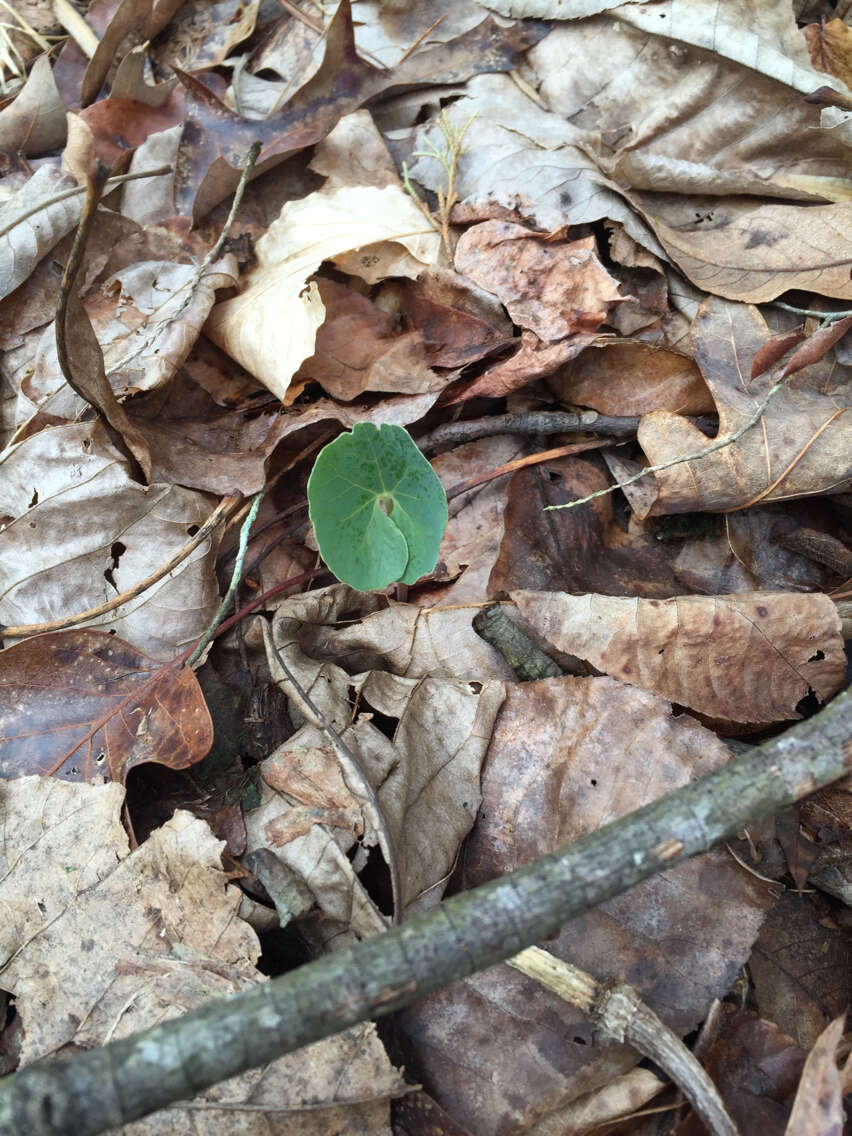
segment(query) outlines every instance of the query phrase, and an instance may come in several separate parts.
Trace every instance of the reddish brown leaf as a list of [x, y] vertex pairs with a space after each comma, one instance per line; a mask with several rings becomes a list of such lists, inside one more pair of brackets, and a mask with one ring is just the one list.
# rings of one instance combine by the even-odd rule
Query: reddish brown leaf
[[181, 87], [176, 86], [162, 106], [154, 106], [131, 99], [107, 98], [88, 107], [78, 115], [91, 129], [94, 139], [94, 152], [106, 166], [112, 166], [118, 158], [141, 145], [148, 137], [178, 124], [184, 119], [184, 96]]
[[537, 379], [551, 375], [593, 342], [597, 334], [593, 332], [581, 333], [555, 343], [546, 343], [529, 331], [523, 331], [519, 350], [509, 358], [495, 364], [456, 394], [447, 402], [461, 402], [480, 397], [500, 398]]
[[214, 728], [194, 672], [174, 662], [164, 663], [153, 660], [122, 639], [97, 631], [85, 629], [36, 636], [0, 652], [0, 686], [3, 708], [0, 712], [0, 776], [10, 779], [28, 774], [57, 775], [72, 781], [90, 780], [98, 774], [123, 782], [131, 768], [146, 762], [157, 762], [173, 769], [183, 769], [201, 760], [212, 746]]
[[852, 314], [833, 323], [817, 332], [803, 343], [793, 354], [782, 371], [781, 377], [786, 377], [806, 367], [823, 359], [829, 349], [842, 338], [852, 325]]
[[458, 307], [436, 302], [425, 295], [419, 282], [404, 281], [400, 287], [399, 307], [412, 326], [420, 332], [425, 343], [427, 359], [430, 366], [445, 368], [463, 367], [492, 353], [507, 341], [501, 332], [482, 319]]
[[782, 358], [785, 353], [797, 344], [801, 342], [804, 337], [804, 326], [780, 333], [773, 336], [760, 347], [753, 358], [750, 374], [750, 380], [754, 380], [766, 371]]

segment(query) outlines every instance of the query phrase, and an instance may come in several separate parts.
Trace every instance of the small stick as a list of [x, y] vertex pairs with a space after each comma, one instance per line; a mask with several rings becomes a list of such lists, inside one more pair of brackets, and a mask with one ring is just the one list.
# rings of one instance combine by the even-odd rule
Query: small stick
[[712, 1136], [738, 1136], [738, 1129], [727, 1112], [717, 1089], [695, 1056], [640, 998], [631, 986], [615, 983], [600, 983], [590, 975], [534, 945], [506, 960], [508, 964], [552, 991], [590, 1017], [601, 1040], [631, 1045], [644, 1056], [652, 1059], [681, 1090]]
[[265, 491], [261, 490], [254, 498], [240, 531], [238, 552], [228, 589], [211, 623], [184, 664], [190, 668], [200, 657], [226, 616], [240, 581], [248, 543], [249, 533], [258, 513]]
[[597, 498], [608, 495], [637, 481], [647, 475], [659, 472], [686, 462], [703, 458], [732, 444], [749, 429], [758, 422], [770, 401], [783, 385], [783, 380], [778, 380], [769, 390], [751, 417], [732, 434], [715, 442], [705, 449], [653, 466], [643, 468], [637, 473], [624, 481], [595, 492], [577, 500], [565, 504], [545, 506], [545, 511], [572, 508], [585, 504]]

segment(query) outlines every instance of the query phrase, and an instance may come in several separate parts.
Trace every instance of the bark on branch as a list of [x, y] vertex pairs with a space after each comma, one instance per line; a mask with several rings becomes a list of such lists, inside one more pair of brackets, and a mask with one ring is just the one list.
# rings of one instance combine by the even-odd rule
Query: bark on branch
[[816, 716], [713, 773], [516, 872], [448, 900], [432, 912], [356, 946], [325, 957], [263, 985], [208, 1004], [186, 1016], [96, 1050], [28, 1067], [0, 1082], [0, 1134], [87, 1136], [128, 1122], [365, 1019], [393, 1012], [445, 984], [501, 961], [557, 931], [562, 924], [645, 879], [707, 849], [759, 818], [775, 813], [852, 769], [852, 695], [847, 691]]

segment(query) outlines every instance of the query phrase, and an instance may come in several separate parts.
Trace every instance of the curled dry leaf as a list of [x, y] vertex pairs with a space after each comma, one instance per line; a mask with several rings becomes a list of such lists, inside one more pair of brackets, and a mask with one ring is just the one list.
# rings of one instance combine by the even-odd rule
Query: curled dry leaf
[[595, 331], [606, 319], [610, 304], [624, 301], [616, 280], [606, 272], [595, 254], [596, 243], [593, 235], [569, 242], [549, 240], [520, 225], [495, 220], [472, 226], [460, 236], [455, 253], [455, 269], [501, 299], [514, 323], [533, 332], [545, 342], [558, 341], [578, 332]]
[[797, 704], [811, 691], [823, 702], [840, 690], [846, 668], [837, 606], [824, 594], [757, 593], [719, 597], [685, 596], [664, 600], [520, 591], [511, 593], [520, 613], [550, 645], [581, 658], [603, 672], [656, 693], [713, 719], [737, 723], [772, 723], [798, 718]]
[[536, 379], [548, 377], [594, 342], [597, 337], [595, 332], [580, 333], [554, 343], [547, 343], [539, 339], [533, 332], [523, 330], [519, 348], [512, 356], [489, 367], [479, 376], [460, 390], [450, 401], [461, 402], [480, 397], [500, 398], [527, 385]]
[[819, 70], [833, 75], [844, 82], [846, 86], [852, 88], [852, 28], [848, 27], [839, 17], [830, 20], [807, 24], [802, 30], [813, 66]]
[[[464, 887], [476, 886], [553, 851], [727, 762], [730, 753], [710, 732], [683, 717], [674, 718], [663, 699], [604, 677], [577, 679], [565, 677], [510, 686], [491, 739], [482, 781], [483, 802], [462, 863]], [[556, 995], [507, 966], [493, 967], [428, 998], [399, 1015], [406, 1063], [454, 1118], [473, 1132], [513, 1132], [544, 1125], [570, 1101], [634, 1067], [639, 1056], [626, 1046], [595, 1046], [591, 1023]], [[603, 980], [628, 981], [671, 1028], [684, 1034], [703, 1018], [711, 1000], [729, 990], [732, 977], [746, 960], [771, 897], [764, 884], [743, 872], [726, 853], [715, 851], [658, 876], [565, 926], [548, 944], [548, 951]]]
[[61, 240], [77, 223], [82, 212], [83, 193], [55, 201], [54, 199], [64, 191], [78, 187], [75, 180], [52, 165], [41, 165], [22, 188], [0, 206], [0, 250], [2, 257], [0, 264], [0, 298], [4, 297], [25, 281], [43, 256]]
[[843, 1075], [837, 1065], [838, 1049], [843, 1037], [846, 1015], [842, 1014], [831, 1022], [816, 1041], [806, 1061], [786, 1131], [789, 1136], [833, 1136], [842, 1132], [845, 1121], [843, 1099], [846, 1092]]
[[684, 355], [636, 341], [593, 344], [548, 379], [548, 386], [563, 402], [593, 408], [606, 415], [631, 416], [664, 409], [680, 415], [702, 414], [715, 409], [715, 404], [695, 362]]
[[447, 382], [434, 373], [427, 364], [424, 341], [419, 331], [396, 332], [394, 319], [361, 294], [334, 281], [325, 279], [317, 281], [320, 298], [326, 312], [325, 321], [317, 331], [314, 354], [303, 362], [295, 377], [295, 383], [316, 382], [333, 398], [349, 403], [367, 390], [404, 394], [440, 391]]
[[279, 217], [255, 246], [256, 266], [248, 275], [243, 293], [214, 307], [204, 330], [221, 347], [280, 398], [285, 399], [290, 380], [303, 361], [313, 355], [317, 330], [326, 316], [316, 283], [306, 283], [324, 260], [337, 261], [341, 254], [357, 249], [357, 260], [368, 273], [376, 258], [369, 245], [394, 246], [393, 262], [383, 265], [388, 274], [415, 276], [425, 265], [437, 262], [441, 240], [412, 200], [401, 189], [391, 186], [381, 190], [370, 187], [347, 188], [328, 194], [316, 193], [285, 205]]
[[[119, 786], [67, 785], [40, 777], [0, 783], [5, 838], [0, 854], [0, 948], [7, 990], [13, 991], [24, 1026], [24, 1066], [67, 1046], [94, 1048], [190, 1010], [204, 1003], [266, 980], [255, 967], [260, 948], [254, 932], [237, 914], [242, 894], [229, 886], [221, 864], [222, 841], [215, 839], [204, 821], [180, 810], [131, 854], [120, 820], [123, 794]], [[282, 1112], [311, 1117], [299, 1130], [305, 1134], [341, 1131], [344, 1120], [373, 1133], [389, 1127], [389, 1098], [405, 1091], [404, 1081], [390, 1063], [373, 1025], [366, 1023], [212, 1088], [189, 1103], [157, 1113], [131, 1128], [181, 1135], [198, 1130], [200, 1114], [212, 1132], [232, 1128], [235, 1111], [249, 1111], [263, 1127], [276, 1126]], [[26, 854], [37, 843], [39, 857]]]
[[42, 55], [35, 61], [26, 82], [11, 104], [4, 107], [0, 114], [0, 150], [12, 153], [19, 151], [28, 156], [38, 156], [61, 147], [66, 138], [66, 108], [56, 86], [50, 61], [47, 55]]
[[[339, 586], [290, 598], [277, 610], [273, 627], [276, 644], [300, 683], [357, 756], [368, 779], [374, 785], [396, 847], [406, 913], [410, 914], [437, 904], [462, 840], [469, 830], [479, 802], [479, 770], [494, 719], [505, 692], [502, 683], [486, 676], [494, 673], [491, 649], [481, 643], [477, 650], [468, 612], [436, 613], [431, 627], [432, 613], [404, 603], [385, 610], [383, 597]], [[356, 827], [366, 830], [362, 843], [369, 847], [377, 841], [371, 825], [363, 818], [354, 826], [347, 799], [331, 769], [322, 788], [325, 807], [333, 800], [333, 823], [308, 824], [303, 773], [306, 752], [327, 748], [328, 738], [312, 725], [304, 725], [262, 767], [267, 786], [260, 808], [246, 815], [249, 849], [274, 845], [277, 857], [306, 885], [324, 914], [326, 927], [316, 929], [324, 937], [352, 930], [361, 937], [379, 932], [386, 922], [361, 883], [347, 853], [354, 847]], [[274, 651], [268, 660], [271, 672], [286, 692], [287, 684]], [[455, 677], [460, 669], [483, 680], [471, 682]], [[464, 643], [475, 649], [470, 663], [463, 657]], [[341, 808], [348, 817], [346, 829], [339, 824]], [[347, 619], [339, 628], [334, 625], [344, 613]], [[281, 832], [294, 837], [281, 844]]]
[[[142, 486], [130, 478], [124, 458], [106, 438], [104, 429], [97, 421], [51, 427], [7, 449], [0, 464], [0, 515], [10, 519], [0, 534], [0, 620], [7, 625], [41, 623], [90, 609], [133, 587], [174, 555], [212, 512], [215, 501], [208, 496], [173, 485]], [[213, 567], [219, 536], [197, 548], [172, 575], [96, 621], [155, 657], [168, 658], [200, 636], [218, 607], [218, 587]]]
[[0, 681], [5, 709], [0, 715], [0, 776], [12, 778], [34, 773], [75, 781], [90, 780], [99, 775], [123, 782], [133, 766], [152, 761], [180, 770], [202, 760], [212, 745], [214, 727], [194, 672], [179, 665], [158, 663], [123, 640], [104, 632], [82, 629], [36, 636], [0, 651]]
[[[762, 502], [841, 490], [852, 476], [852, 426], [848, 412], [852, 388], [848, 370], [826, 356], [786, 381], [768, 402], [759, 420], [732, 443], [708, 455], [691, 458], [655, 474], [658, 493], [649, 510], [654, 513], [736, 510]], [[692, 338], [695, 357], [719, 411], [718, 440], [733, 434], [751, 420], [773, 384], [770, 376], [746, 383], [752, 360], [768, 339], [767, 325], [757, 309], [709, 296], [693, 323]], [[702, 453], [714, 442], [682, 417], [660, 409], [642, 417], [637, 437], [651, 465]]]

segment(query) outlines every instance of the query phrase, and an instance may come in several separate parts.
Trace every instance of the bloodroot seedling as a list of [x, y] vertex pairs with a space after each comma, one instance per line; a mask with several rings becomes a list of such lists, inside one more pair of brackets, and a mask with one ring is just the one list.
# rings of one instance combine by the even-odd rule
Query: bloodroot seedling
[[407, 432], [401, 426], [361, 422], [320, 450], [308, 482], [309, 512], [321, 556], [330, 570], [341, 580], [362, 591], [381, 589], [393, 582], [412, 583], [434, 570], [448, 515], [446, 494], [438, 478]]

